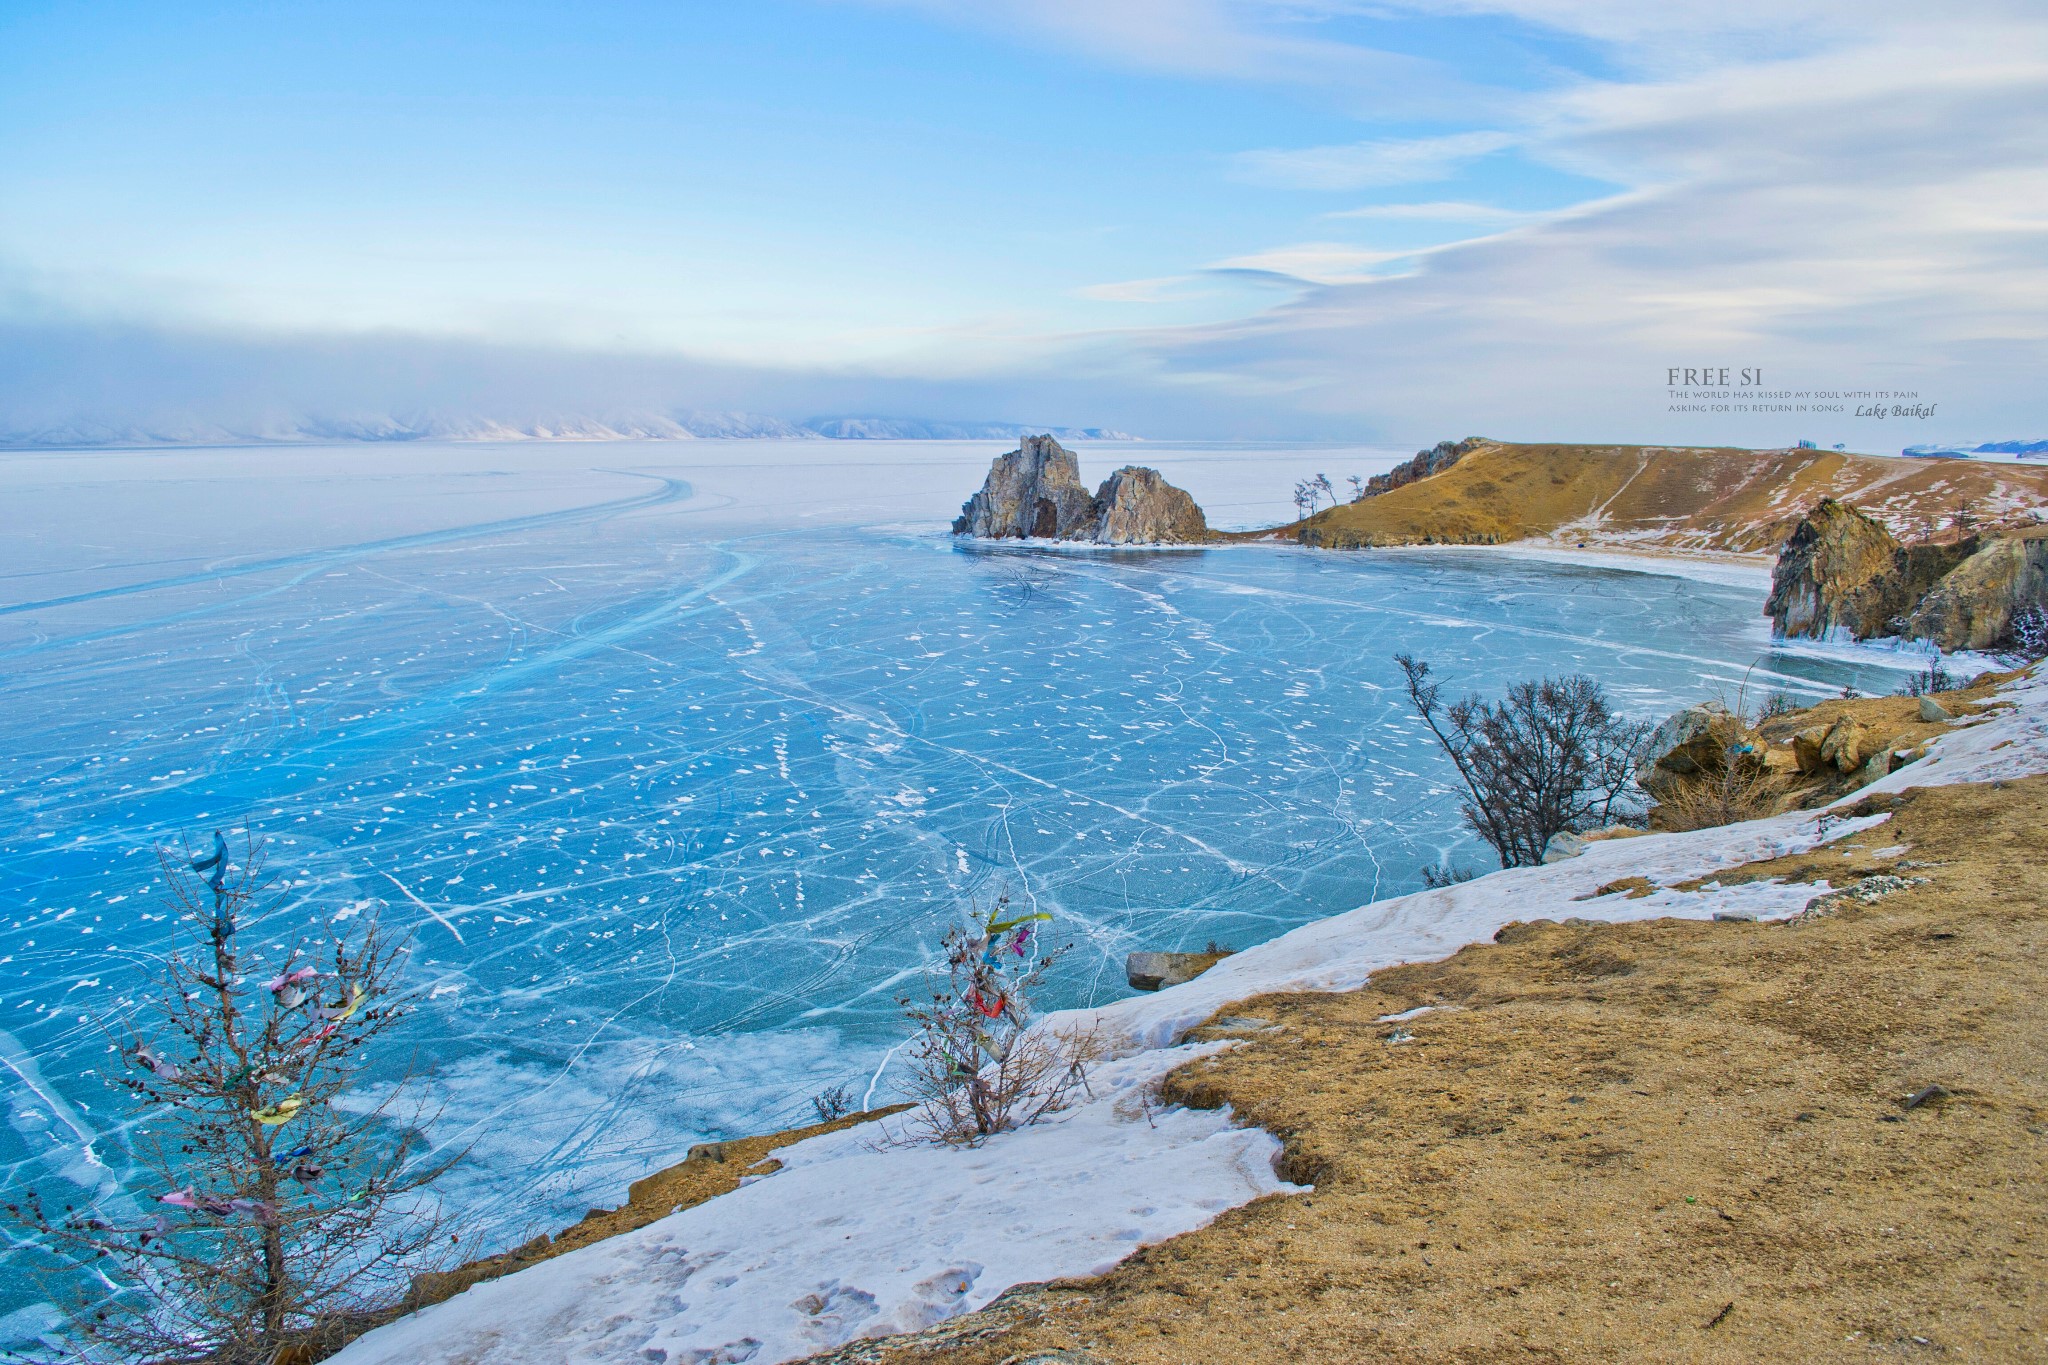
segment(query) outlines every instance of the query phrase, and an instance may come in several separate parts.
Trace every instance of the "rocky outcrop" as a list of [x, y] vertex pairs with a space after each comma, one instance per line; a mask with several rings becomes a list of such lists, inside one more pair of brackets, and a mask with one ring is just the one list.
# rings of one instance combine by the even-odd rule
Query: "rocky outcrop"
[[1189, 494], [1167, 482], [1155, 469], [1127, 466], [1110, 475], [1096, 495], [1096, 514], [1091, 539], [1098, 543], [1118, 545], [1196, 543], [1208, 538], [1205, 515]]
[[1919, 602], [1906, 620], [1905, 634], [1932, 642], [1945, 650], [1986, 650], [2000, 647], [2009, 640], [2015, 615], [2034, 605], [2048, 603], [2048, 539], [1993, 536], [1949, 572]]
[[1905, 575], [1906, 552], [1883, 524], [1843, 502], [1824, 498], [1798, 523], [1780, 552], [1766, 609], [1778, 636], [1823, 638], [1842, 631], [1860, 639], [1888, 633], [1889, 622], [1909, 609], [1915, 597]]
[[1859, 639], [1896, 634], [1932, 642], [1945, 650], [1993, 650], [2008, 641], [2016, 615], [2048, 599], [2048, 538], [2027, 534], [1998, 534], [1903, 547], [1880, 522], [1845, 504], [1825, 498], [1800, 521], [1781, 550], [1765, 609], [1778, 635], [1824, 638], [1839, 631]]
[[1364, 481], [1358, 500], [1383, 494], [1443, 471], [1449, 468], [1472, 449], [1487, 443], [1484, 438], [1469, 437], [1459, 442], [1444, 441], [1431, 448], [1419, 452], [1410, 460], [1381, 475], [1373, 476]]
[[1209, 538], [1205, 515], [1189, 494], [1169, 483], [1155, 470], [1128, 466], [1115, 472], [1092, 497], [1080, 480], [1077, 457], [1048, 435], [1023, 438], [1019, 448], [995, 460], [982, 489], [970, 498], [953, 524], [954, 534], [993, 538], [1038, 538], [1116, 545], [1201, 543]]
[[990, 538], [1076, 539], [1091, 536], [1095, 519], [1094, 500], [1080, 480], [1077, 457], [1049, 435], [1024, 437], [1018, 449], [996, 458], [981, 490], [968, 500], [953, 527], [954, 533]]

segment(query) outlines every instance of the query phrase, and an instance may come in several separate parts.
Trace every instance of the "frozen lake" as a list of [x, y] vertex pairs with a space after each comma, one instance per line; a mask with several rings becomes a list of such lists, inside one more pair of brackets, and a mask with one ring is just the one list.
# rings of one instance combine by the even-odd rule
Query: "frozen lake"
[[[1453, 550], [1334, 554], [1261, 546], [1173, 552], [1051, 552], [954, 544], [945, 527], [1002, 444], [700, 441], [669, 444], [386, 446], [0, 454], [0, 785], [10, 806], [0, 912], [0, 1065], [9, 1107], [0, 1152], [9, 1185], [93, 1178], [84, 1144], [119, 1171], [121, 1102], [94, 1074], [107, 1046], [94, 1023], [154, 981], [150, 960], [179, 930], [156, 900], [154, 844], [246, 821], [292, 884], [278, 927], [367, 904], [419, 932], [413, 977], [428, 998], [401, 1040], [428, 1060], [448, 1106], [436, 1139], [475, 1144], [455, 1190], [501, 1243], [572, 1218], [695, 1142], [806, 1119], [811, 1096], [839, 1083], [887, 1097], [886, 1052], [903, 1036], [896, 1005], [963, 906], [1001, 891], [1056, 914], [1048, 938], [1073, 943], [1048, 1005], [1118, 997], [1127, 950], [1246, 943], [1417, 884], [1425, 863], [1491, 864], [1458, 823], [1445, 769], [1405, 712], [1390, 655], [1406, 649], [1477, 691], [1546, 672], [1591, 672], [1631, 711], [1654, 716], [1707, 696], [1771, 691], [1889, 690], [1903, 674], [1877, 659], [1773, 652], [1755, 587]], [[1283, 520], [1295, 478], [1377, 473], [1408, 451], [1155, 447], [1082, 447], [1090, 484], [1125, 462], [1156, 464], [1228, 526]]]

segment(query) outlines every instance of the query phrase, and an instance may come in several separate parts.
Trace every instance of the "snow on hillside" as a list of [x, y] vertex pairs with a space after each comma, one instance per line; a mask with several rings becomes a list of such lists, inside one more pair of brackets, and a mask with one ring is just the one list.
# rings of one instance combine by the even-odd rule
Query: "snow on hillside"
[[[1809, 850], [1888, 819], [1801, 811], [1725, 828], [1596, 843], [1579, 858], [1363, 906], [1237, 954], [1186, 986], [1048, 1018], [1048, 1025], [1098, 1024], [1122, 1054], [1099, 1070], [1090, 1099], [1040, 1127], [1009, 1133], [971, 1152], [889, 1142], [894, 1125], [872, 1125], [815, 1138], [780, 1151], [784, 1169], [640, 1229], [491, 1282], [369, 1334], [334, 1358], [341, 1365], [482, 1365], [486, 1362], [783, 1362], [859, 1336], [914, 1329], [984, 1305], [1012, 1284], [1101, 1272], [1141, 1246], [1204, 1224], [1232, 1205], [1291, 1189], [1272, 1170], [1278, 1145], [1267, 1133], [1230, 1127], [1228, 1113], [1159, 1109], [1149, 1089], [1163, 1073], [1221, 1045], [1174, 1046], [1180, 1036], [1224, 1005], [1264, 991], [1355, 989], [1381, 967], [1443, 956], [1516, 920], [1577, 916], [1611, 921], [1748, 912], [1765, 919], [1786, 917], [1829, 889], [1826, 883], [1671, 887], [1758, 860]], [[2007, 690], [2015, 708], [1954, 728], [1920, 761], [1852, 795], [2048, 773], [2048, 681], [2029, 679]], [[1641, 875], [1662, 888], [1646, 898], [1581, 898], [1619, 877]]]

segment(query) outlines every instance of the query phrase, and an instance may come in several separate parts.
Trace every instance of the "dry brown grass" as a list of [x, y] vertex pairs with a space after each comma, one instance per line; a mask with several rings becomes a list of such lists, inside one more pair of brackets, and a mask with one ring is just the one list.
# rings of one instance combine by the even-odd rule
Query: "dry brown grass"
[[1632, 546], [1774, 554], [1801, 515], [1823, 496], [1845, 500], [1907, 532], [1922, 517], [1944, 519], [1961, 502], [1991, 511], [2021, 505], [2048, 506], [2048, 468], [1959, 461], [1911, 461], [1811, 450], [1776, 451], [1499, 443], [1475, 450], [1447, 471], [1359, 503], [1343, 504], [1274, 533], [1292, 538], [1307, 524], [1328, 544], [1482, 543], [1551, 535], [1578, 526], [1591, 542], [1614, 537]]
[[1760, 818], [1775, 812], [1786, 794], [1786, 786], [1768, 771], [1732, 763], [1719, 773], [1704, 773], [1673, 785], [1660, 797], [1652, 813], [1654, 827], [1661, 832], [1683, 832]]
[[[1198, 1107], [1225, 1104], [1284, 1138], [1287, 1172], [1317, 1189], [1232, 1210], [1208, 1228], [1147, 1249], [1102, 1278], [1023, 1289], [927, 1338], [858, 1343], [822, 1359], [910, 1365], [984, 1365], [1059, 1349], [1122, 1365], [1227, 1362], [1839, 1361], [2048, 1360], [2048, 1013], [2040, 1009], [2048, 944], [2048, 778], [1886, 797], [1893, 819], [1850, 840], [1754, 872], [1842, 880], [1880, 870], [1927, 878], [1926, 884], [1798, 926], [1659, 921], [1615, 926], [1525, 924], [1443, 961], [1382, 971], [1359, 993], [1279, 995], [1229, 1006], [1280, 1027], [1169, 1078], [1172, 1098]], [[1456, 1006], [1405, 1023], [1415, 1041], [1394, 1045], [1378, 1016], [1422, 1004]], [[1901, 1100], [1935, 1082], [1948, 1094], [1909, 1110]]]

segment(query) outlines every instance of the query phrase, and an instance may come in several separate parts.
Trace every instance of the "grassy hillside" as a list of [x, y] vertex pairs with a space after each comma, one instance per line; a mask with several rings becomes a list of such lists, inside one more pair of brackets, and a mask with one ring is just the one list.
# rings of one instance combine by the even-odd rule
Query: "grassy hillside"
[[1917, 539], [1930, 522], [1943, 522], [1957, 506], [1967, 504], [1987, 524], [2048, 509], [2048, 468], [1954, 460], [1906, 460], [1820, 451], [1486, 443], [1449, 469], [1381, 495], [1336, 507], [1269, 534], [1335, 547], [1429, 543], [1482, 543], [1548, 538], [1621, 547], [1774, 553], [1803, 511], [1825, 495], [1845, 500], [1886, 522], [1904, 539]]

